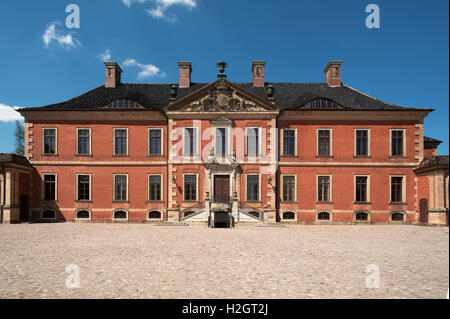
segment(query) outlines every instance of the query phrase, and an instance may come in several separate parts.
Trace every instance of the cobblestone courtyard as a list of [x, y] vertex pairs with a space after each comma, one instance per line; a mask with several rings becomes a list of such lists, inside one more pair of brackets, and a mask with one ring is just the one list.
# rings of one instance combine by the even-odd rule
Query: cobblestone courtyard
[[[284, 228], [260, 227], [243, 227], [232, 230], [197, 227], [157, 227], [148, 225], [80, 224], [24, 224], [20, 225], [0, 225], [0, 298], [372, 298], [446, 298], [449, 281], [449, 229], [403, 225], [367, 226], [291, 226]], [[366, 267], [371, 264], [379, 266], [381, 288], [370, 290], [366, 288]], [[66, 289], [66, 265], [78, 265], [80, 272], [80, 289]]]

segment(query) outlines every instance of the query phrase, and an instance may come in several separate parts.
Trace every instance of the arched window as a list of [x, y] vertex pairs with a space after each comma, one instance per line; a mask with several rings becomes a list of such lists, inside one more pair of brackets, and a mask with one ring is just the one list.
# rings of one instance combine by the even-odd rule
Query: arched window
[[162, 215], [161, 212], [157, 211], [150, 211], [148, 214], [148, 219], [156, 219], [158, 220], [162, 219]]
[[318, 213], [317, 219], [320, 221], [329, 221], [331, 217], [331, 214], [328, 212], [322, 212]]
[[42, 213], [42, 218], [45, 219], [56, 219], [56, 212], [53, 210], [44, 210]]
[[304, 108], [313, 109], [336, 109], [341, 108], [337, 103], [329, 99], [323, 98], [319, 98], [307, 103], [304, 107]]
[[184, 219], [185, 218], [195, 214], [195, 212], [191, 211], [187, 211], [189, 212], [185, 212], [183, 215]]
[[128, 219], [128, 215], [126, 211], [118, 210], [113, 213], [113, 218], [116, 220], [126, 220]]
[[260, 213], [255, 211], [252, 211], [248, 212], [248, 214], [253, 216], [257, 218], [260, 218]]
[[90, 219], [90, 212], [85, 210], [80, 211], [76, 212], [76, 218], [79, 219]]
[[356, 222], [357, 221], [368, 221], [369, 217], [369, 214], [365, 212], [357, 212], [355, 215]]
[[405, 217], [403, 213], [399, 212], [395, 212], [391, 214], [391, 221], [402, 222], [404, 221], [404, 217]]
[[131, 109], [142, 108], [139, 104], [133, 101], [126, 99], [120, 99], [114, 101], [105, 107], [105, 108], [124, 109]]
[[283, 220], [295, 220], [295, 213], [293, 212], [284, 212], [283, 215]]

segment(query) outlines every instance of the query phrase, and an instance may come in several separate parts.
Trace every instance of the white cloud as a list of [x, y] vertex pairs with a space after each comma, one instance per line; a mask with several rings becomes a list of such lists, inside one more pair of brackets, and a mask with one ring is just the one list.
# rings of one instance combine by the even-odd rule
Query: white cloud
[[55, 41], [62, 47], [69, 50], [69, 49], [81, 46], [81, 43], [76, 39], [69, 33], [64, 34], [62, 31], [57, 30], [56, 26], [61, 24], [59, 22], [52, 22], [47, 28], [43, 36], [42, 37], [46, 48], [49, 48], [50, 44]]
[[24, 120], [22, 116], [16, 110], [20, 108], [18, 107], [13, 107], [3, 104], [0, 103], [0, 122], [13, 122], [17, 120], [22, 121]]
[[156, 76], [160, 76], [164, 77], [166, 73], [161, 73], [160, 69], [157, 67], [151, 64], [142, 64], [140, 63], [136, 60], [132, 58], [128, 58], [121, 64], [125, 67], [137, 67], [141, 70], [138, 74], [138, 79], [141, 79], [148, 78]]
[[129, 8], [133, 2], [144, 3], [150, 1], [154, 2], [156, 5], [156, 7], [150, 9], [146, 9], [146, 12], [154, 18], [159, 19], [165, 19], [171, 22], [175, 22], [177, 19], [175, 15], [167, 15], [166, 12], [169, 8], [175, 5], [183, 6], [191, 10], [197, 6], [197, 0], [122, 0], [123, 4]]
[[110, 61], [112, 56], [111, 55], [111, 51], [112, 50], [108, 49], [103, 53], [98, 55], [99, 59], [100, 59], [105, 62]]

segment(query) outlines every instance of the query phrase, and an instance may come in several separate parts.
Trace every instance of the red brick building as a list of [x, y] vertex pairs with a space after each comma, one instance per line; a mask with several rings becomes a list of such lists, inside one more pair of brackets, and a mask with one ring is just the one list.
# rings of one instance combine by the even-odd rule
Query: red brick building
[[[104, 85], [63, 103], [19, 110], [25, 118], [25, 154], [35, 170], [30, 182], [29, 218], [72, 221], [185, 222], [201, 222], [216, 226], [248, 222], [333, 223], [368, 223], [425, 222], [420, 216], [420, 197], [430, 198], [427, 186], [421, 186], [414, 170], [427, 157], [434, 157], [440, 141], [424, 138], [424, 118], [434, 110], [426, 108], [408, 108], [380, 101], [341, 82], [341, 62], [330, 62], [324, 69], [325, 83], [270, 83], [264, 78], [265, 61], [255, 61], [251, 67], [253, 81], [249, 83], [233, 83], [227, 80], [224, 62], [217, 63], [220, 69], [216, 81], [209, 83], [191, 82], [192, 65], [188, 62], [179, 62], [179, 84], [134, 84], [121, 82], [121, 69], [117, 63], [106, 62], [106, 79]], [[444, 173], [441, 188], [448, 184], [448, 162]], [[448, 200], [438, 208], [448, 212]], [[441, 218], [433, 219], [433, 223], [445, 223]]]

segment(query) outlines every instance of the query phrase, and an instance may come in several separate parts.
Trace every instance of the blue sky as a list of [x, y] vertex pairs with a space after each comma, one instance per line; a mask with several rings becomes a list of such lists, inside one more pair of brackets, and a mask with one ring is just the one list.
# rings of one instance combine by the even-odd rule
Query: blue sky
[[[323, 68], [329, 60], [343, 60], [342, 73], [343, 82], [366, 93], [389, 102], [410, 107], [431, 107], [437, 109], [425, 120], [425, 135], [445, 141], [438, 150], [441, 155], [449, 153], [449, 5], [447, 0], [418, 1], [332, 0], [303, 1], [283, 0], [273, 1], [209, 0], [46, 0], [34, 1], [0, 1], [0, 152], [14, 151], [14, 123], [8, 120], [16, 116], [10, 107], [40, 106], [67, 100], [104, 83], [104, 67], [101, 55], [110, 55], [110, 60], [119, 62], [124, 69], [123, 82], [169, 83], [178, 81], [177, 61], [186, 60], [193, 62], [193, 82], [207, 82], [215, 80], [217, 71], [215, 63], [222, 58], [229, 63], [228, 79], [237, 82], [251, 82], [251, 60], [266, 60], [266, 80], [276, 82], [324, 82]], [[380, 6], [381, 24], [379, 29], [368, 29], [365, 25], [366, 16], [365, 7], [372, 3]], [[73, 3], [80, 7], [80, 29], [69, 29], [65, 26], [66, 6]]]

